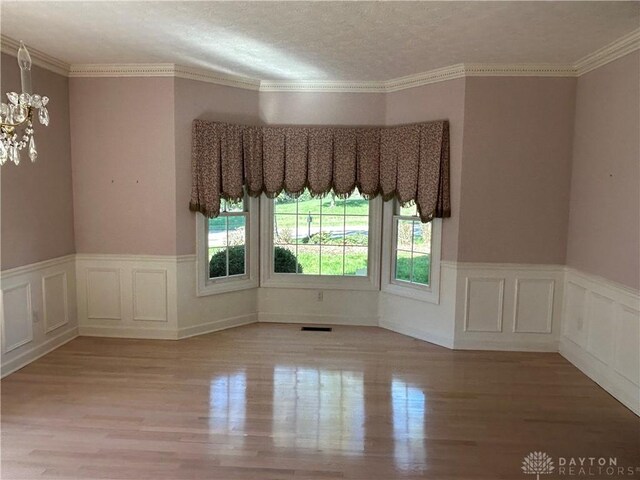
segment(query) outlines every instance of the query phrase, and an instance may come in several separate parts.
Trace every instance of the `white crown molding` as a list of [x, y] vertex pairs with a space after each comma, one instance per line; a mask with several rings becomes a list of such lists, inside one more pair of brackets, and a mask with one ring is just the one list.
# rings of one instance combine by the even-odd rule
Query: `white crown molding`
[[464, 72], [466, 77], [477, 76], [528, 76], [551, 77], [576, 77], [576, 70], [574, 66], [569, 64], [475, 64], [464, 64]]
[[73, 77], [85, 78], [92, 77], [171, 77], [175, 76], [175, 64], [157, 63], [159, 64], [72, 64], [68, 76]]
[[602, 48], [578, 60], [574, 65], [578, 76], [582, 75], [619, 58], [640, 48], [640, 27]]
[[393, 92], [435, 83], [465, 77], [465, 64], [458, 64], [450, 66], [436, 69], [426, 72], [400, 77], [382, 82], [384, 85], [384, 92]]
[[244, 77], [226, 75], [208, 70], [171, 64], [159, 63], [161, 64], [75, 64], [71, 66], [68, 76], [72, 78], [129, 77], [171, 77], [188, 79], [253, 90], [259, 90], [260, 80]]
[[[574, 64], [487, 64], [473, 63], [457, 64], [420, 73], [383, 81], [266, 80], [223, 74], [209, 70], [166, 63], [152, 64], [75, 64], [71, 65], [30, 47], [30, 51], [34, 64], [65, 76], [82, 78], [105, 77], [170, 77], [187, 79], [262, 92], [322, 92], [345, 93], [389, 93], [458, 78], [480, 76], [486, 77], [493, 76], [578, 77], [640, 48], [640, 27], [608, 45], [580, 59]], [[2, 35], [1, 40], [2, 52], [15, 56], [19, 45], [15, 40]]]
[[194, 80], [221, 85], [257, 91], [260, 89], [261, 81], [258, 79], [247, 77], [227, 75], [208, 70], [175, 65], [175, 77]]
[[377, 81], [337, 81], [319, 80], [315, 81], [311, 80], [261, 80], [259, 87], [259, 92], [322, 92], [345, 93], [386, 93], [385, 82]]
[[[70, 65], [56, 58], [36, 49], [29, 47], [29, 51], [33, 64], [51, 71], [59, 75], [68, 76], [70, 69]], [[16, 57], [20, 42], [8, 37], [4, 35], [0, 35], [0, 49], [3, 53]]]

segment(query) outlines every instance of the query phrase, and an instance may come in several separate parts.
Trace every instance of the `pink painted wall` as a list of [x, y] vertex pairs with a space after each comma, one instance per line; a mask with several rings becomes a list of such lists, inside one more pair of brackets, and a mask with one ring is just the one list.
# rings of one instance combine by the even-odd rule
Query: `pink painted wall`
[[129, 254], [161, 254], [174, 255], [176, 251], [176, 205], [174, 107], [174, 78], [71, 78], [70, 83], [70, 95], [75, 221], [76, 245], [78, 253]]
[[458, 261], [536, 264], [564, 264], [566, 251], [574, 110], [576, 80], [570, 78], [513, 77], [471, 77], [466, 79], [463, 150]]
[[386, 111], [385, 124], [390, 125], [433, 120], [448, 119], [450, 123], [450, 181], [452, 217], [443, 220], [442, 237], [442, 260], [457, 261], [460, 212], [461, 175], [462, 171], [462, 154], [465, 105], [465, 78], [448, 81], [432, 84], [388, 94], [386, 100]]
[[573, 168], [567, 253], [567, 264], [574, 268], [609, 279], [635, 289], [640, 288], [640, 52], [636, 51], [578, 78], [573, 151]]
[[[50, 97], [49, 109], [51, 121], [47, 128], [35, 122], [35, 139], [39, 154], [36, 163], [31, 163], [26, 152], [22, 151], [22, 160], [20, 165], [7, 164], [1, 168], [1, 266], [4, 270], [70, 254], [75, 252], [71, 171], [68, 79], [44, 69], [34, 66], [32, 70], [32, 83], [35, 91]], [[20, 74], [15, 57], [2, 54], [0, 91], [4, 93], [10, 91], [20, 91]]]
[[190, 198], [192, 178], [191, 173], [191, 128], [193, 119], [202, 119], [235, 123], [258, 124], [258, 92], [185, 79], [176, 78], [174, 94], [175, 100], [175, 173], [176, 195], [175, 213], [176, 223], [175, 228], [177, 255], [195, 254], [195, 213], [189, 211], [188, 206]]
[[335, 93], [313, 92], [262, 92], [259, 99], [260, 107], [260, 118], [263, 124], [292, 125], [323, 125], [327, 124], [352, 126], [361, 125], [383, 125], [385, 117], [385, 94], [363, 93]]

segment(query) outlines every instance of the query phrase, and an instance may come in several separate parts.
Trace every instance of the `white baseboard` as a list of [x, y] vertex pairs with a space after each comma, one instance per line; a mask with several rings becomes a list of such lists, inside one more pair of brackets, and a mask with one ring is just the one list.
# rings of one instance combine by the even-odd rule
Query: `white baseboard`
[[123, 326], [93, 326], [81, 325], [79, 328], [79, 336], [86, 336], [97, 337], [120, 338], [143, 339], [153, 339], [174, 340], [178, 339], [178, 331], [175, 329], [147, 328]]
[[409, 336], [413, 338], [434, 344], [451, 349], [453, 349], [453, 339], [438, 335], [404, 325], [386, 320], [380, 320], [380, 327], [401, 334]]
[[493, 341], [484, 339], [476, 341], [468, 338], [458, 340], [457, 338], [452, 349], [459, 350], [472, 350], [495, 351], [511, 351], [534, 352], [558, 352], [558, 342], [555, 338], [544, 341], [534, 341], [536, 340], [527, 341], [520, 338], [516, 341], [505, 342], [501, 340]]
[[67, 343], [78, 337], [78, 328], [73, 326], [36, 347], [23, 353], [19, 356], [2, 364], [1, 371], [1, 378], [11, 374]]
[[335, 315], [309, 314], [296, 314], [274, 313], [268, 313], [258, 312], [258, 321], [262, 323], [281, 323], [304, 324], [342, 325], [345, 326], [378, 326], [378, 317], [363, 317]]
[[256, 313], [238, 316], [194, 326], [181, 328], [178, 331], [178, 338], [182, 339], [227, 329], [250, 324], [258, 322], [258, 314]]
[[560, 354], [572, 364], [637, 415], [640, 416], [640, 389], [634, 383], [619, 375], [611, 372], [607, 365], [602, 363], [579, 346], [568, 339], [563, 338], [560, 343]]

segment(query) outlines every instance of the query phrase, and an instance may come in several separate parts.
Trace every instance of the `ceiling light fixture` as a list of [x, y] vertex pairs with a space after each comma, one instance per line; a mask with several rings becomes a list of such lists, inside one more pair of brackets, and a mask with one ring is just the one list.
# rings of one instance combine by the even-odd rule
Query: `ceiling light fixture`
[[46, 106], [50, 98], [36, 94], [32, 94], [31, 85], [31, 57], [23, 42], [20, 42], [17, 58], [21, 73], [21, 85], [22, 93], [11, 92], [7, 93], [8, 103], [0, 102], [0, 166], [5, 164], [9, 159], [17, 166], [20, 162], [20, 151], [28, 146], [28, 155], [32, 162], [36, 160], [38, 155], [34, 138], [34, 132], [32, 120], [34, 113], [37, 109], [39, 122], [45, 126], [49, 125], [49, 114]]

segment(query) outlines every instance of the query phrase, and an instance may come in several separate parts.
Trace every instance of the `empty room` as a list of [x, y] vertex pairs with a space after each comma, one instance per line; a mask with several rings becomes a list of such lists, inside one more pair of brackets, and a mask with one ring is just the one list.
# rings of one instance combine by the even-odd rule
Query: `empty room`
[[1, 294], [0, 479], [224, 480], [469, 480], [640, 479], [640, 1], [0, 1], [0, 288]]

